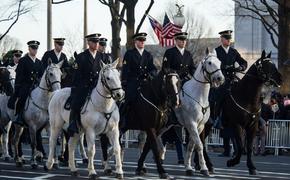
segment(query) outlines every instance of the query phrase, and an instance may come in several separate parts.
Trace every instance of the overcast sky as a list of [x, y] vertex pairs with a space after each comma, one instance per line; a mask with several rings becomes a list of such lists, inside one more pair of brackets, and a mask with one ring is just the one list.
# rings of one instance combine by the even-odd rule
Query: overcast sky
[[[233, 4], [231, 0], [156, 0], [149, 14], [154, 17], [160, 17], [168, 8], [168, 2], [180, 3], [185, 5], [184, 11], [194, 11], [197, 17], [205, 17], [206, 26], [212, 28], [212, 32], [208, 37], [218, 37], [218, 32], [225, 29], [233, 29], [234, 25], [234, 17], [226, 14], [233, 14]], [[58, 5], [53, 5], [52, 9], [53, 15], [52, 22], [53, 24], [52, 37], [65, 37], [75, 41], [76, 50], [82, 46], [82, 39], [83, 35], [82, 31], [83, 27], [83, 0], [76, 0]], [[38, 0], [36, 7], [30, 13], [20, 17], [18, 22], [9, 33], [9, 35], [18, 39], [23, 44], [19, 48], [26, 52], [27, 50], [26, 42], [33, 39], [41, 41], [38, 57], [41, 57], [46, 49], [46, 30], [47, 0]], [[110, 23], [111, 19], [108, 7], [104, 6], [97, 0], [88, 0], [88, 33], [93, 33], [98, 32], [111, 41], [111, 30]], [[151, 0], [139, 0], [136, 7], [136, 27], [139, 22]], [[141, 30], [152, 34], [152, 29], [149, 23], [148, 19], [146, 19], [141, 29]], [[123, 28], [121, 36], [122, 42], [120, 43], [125, 44], [126, 40], [125, 28]], [[1, 23], [0, 28], [0, 33], [6, 29], [8, 24]], [[153, 38], [149, 38], [147, 43], [152, 44], [158, 42]], [[12, 0], [1, 0], [0, 6], [6, 3]]]

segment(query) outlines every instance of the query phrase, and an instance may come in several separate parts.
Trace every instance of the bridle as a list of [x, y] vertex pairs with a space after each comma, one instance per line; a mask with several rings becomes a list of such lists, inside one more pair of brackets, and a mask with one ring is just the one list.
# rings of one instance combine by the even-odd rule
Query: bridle
[[60, 84], [61, 82], [57, 80], [52, 82], [50, 81], [48, 75], [49, 77], [49, 69], [52, 68], [59, 68], [57, 67], [51, 67], [51, 66], [47, 68], [45, 72], [45, 78], [46, 84], [48, 88], [44, 88], [39, 85], [38, 87], [43, 90], [50, 92], [54, 91], [53, 90], [53, 88], [52, 88], [54, 84], [58, 83]]
[[201, 70], [205, 79], [207, 80], [205, 81], [201, 81], [197, 79], [196, 78], [193, 74], [193, 77], [197, 82], [205, 84], [212, 84], [211, 77], [214, 74], [219, 71], [221, 71], [221, 69], [220, 68], [213, 71], [214, 72], [209, 72], [206, 67], [206, 65], [205, 65], [207, 60], [211, 57], [216, 57], [213, 55], [210, 55], [206, 56], [204, 60], [200, 63], [202, 63], [202, 67]]
[[[106, 96], [101, 94], [98, 90], [96, 87], [96, 89], [97, 93], [102, 97], [107, 99], [114, 98], [113, 95], [114, 92], [119, 90], [123, 88], [121, 87], [113, 88], [109, 87], [108, 83], [107, 82], [106, 78], [104, 74], [105, 71], [109, 69], [109, 66], [105, 67], [104, 67], [103, 71], [102, 69], [100, 73], [102, 86], [108, 91], [109, 91], [110, 95], [111, 96]], [[115, 68], [110, 68], [113, 69], [117, 69]]]
[[262, 80], [265, 84], [271, 84], [271, 82], [278, 86], [280, 85], [276, 82], [277, 81], [273, 79], [272, 76], [273, 73], [272, 72], [270, 73], [266, 73], [263, 69], [262, 63], [264, 62], [268, 62], [272, 63], [271, 59], [269, 58], [265, 58], [267, 59], [263, 59], [255, 63], [254, 66], [256, 67], [258, 74], [258, 78]]

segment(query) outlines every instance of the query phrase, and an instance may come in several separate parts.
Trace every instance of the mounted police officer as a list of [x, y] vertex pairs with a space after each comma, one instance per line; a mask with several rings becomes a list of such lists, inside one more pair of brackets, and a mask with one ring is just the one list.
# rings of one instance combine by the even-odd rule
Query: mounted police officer
[[41, 60], [42, 64], [43, 72], [44, 72], [48, 65], [48, 63], [49, 59], [52, 63], [56, 64], [63, 60], [63, 63], [61, 68], [63, 72], [64, 70], [64, 68], [68, 68], [69, 66], [67, 58], [67, 56], [62, 52], [64, 44], [65, 38], [54, 38], [54, 47], [56, 47], [52, 50], [46, 51], [43, 56]]
[[18, 64], [19, 60], [21, 57], [23, 53], [23, 51], [19, 50], [13, 50], [12, 53], [12, 60], [7, 61], [3, 64], [6, 68], [9, 64], [9, 66], [13, 67]]
[[226, 127], [222, 127], [222, 120], [221, 122], [222, 114], [222, 105], [224, 101], [225, 95], [229, 92], [230, 88], [238, 81], [238, 79], [235, 73], [245, 71], [247, 68], [247, 61], [242, 58], [238, 51], [230, 46], [231, 42], [232, 34], [232, 30], [224, 30], [226, 31], [219, 32], [221, 40], [221, 44], [219, 47], [215, 48], [215, 52], [218, 58], [221, 62], [221, 69], [225, 78], [225, 83], [217, 89], [211, 89], [210, 97], [210, 101], [215, 101], [214, 111], [215, 127], [218, 128], [222, 128], [221, 135], [224, 139], [224, 153], [220, 156], [230, 156], [230, 140], [231, 138], [235, 149], [236, 145], [233, 136], [233, 129]]
[[195, 70], [194, 63], [193, 64], [192, 54], [187, 50], [185, 48], [187, 41], [187, 37], [188, 33], [184, 32], [179, 32], [181, 33], [177, 33], [174, 35], [176, 46], [166, 50], [164, 55], [162, 67], [167, 67], [177, 71], [178, 74], [180, 78], [182, 85], [187, 81], [191, 79]]
[[112, 63], [112, 59], [110, 54], [106, 53], [107, 41], [107, 39], [105, 38], [100, 38], [99, 41], [98, 52], [97, 54], [98, 58], [99, 59], [103, 61], [104, 63], [109, 64], [107, 63]]
[[125, 53], [123, 61], [122, 74], [121, 79], [123, 88], [125, 89], [125, 104], [121, 112], [121, 116], [124, 117], [129, 111], [133, 103], [136, 99], [138, 95], [138, 89], [142, 84], [155, 76], [157, 72], [157, 69], [153, 63], [153, 57], [145, 48], [145, 43], [147, 34], [143, 32], [135, 34], [132, 38], [134, 39], [135, 48], [129, 50]]
[[[16, 69], [15, 90], [15, 95], [18, 99], [16, 107], [16, 113], [18, 116], [15, 122], [13, 122], [22, 126], [24, 125], [24, 121], [23, 116], [24, 108], [27, 98], [30, 94], [33, 89], [38, 85], [41, 78], [42, 71], [41, 62], [36, 56], [38, 48], [40, 44], [38, 41], [33, 40], [28, 42], [28, 50], [29, 50], [28, 54], [23, 57], [20, 59]], [[14, 109], [13, 105], [15, 104], [13, 102], [11, 105], [10, 103], [10, 108]]]
[[75, 70], [73, 81], [73, 85], [71, 94], [72, 100], [71, 104], [70, 119], [69, 117], [70, 124], [68, 128], [68, 132], [71, 137], [74, 133], [78, 133], [78, 124], [80, 124], [80, 113], [81, 109], [88, 97], [92, 90], [96, 86], [98, 79], [98, 74], [101, 69], [100, 61], [97, 56], [97, 51], [99, 43], [99, 37], [102, 35], [97, 33], [95, 34], [91, 34], [86, 36], [87, 41], [89, 48], [87, 49], [76, 57], [75, 63], [73, 66]]

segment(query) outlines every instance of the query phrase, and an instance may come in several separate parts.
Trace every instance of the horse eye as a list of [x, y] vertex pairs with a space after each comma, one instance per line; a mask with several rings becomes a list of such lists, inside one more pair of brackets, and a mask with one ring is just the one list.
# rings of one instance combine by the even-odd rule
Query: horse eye
[[108, 77], [105, 79], [110, 80], [110, 78]]
[[49, 73], [50, 76], [53, 76], [53, 73]]
[[209, 62], [207, 63], [210, 65], [213, 63]]

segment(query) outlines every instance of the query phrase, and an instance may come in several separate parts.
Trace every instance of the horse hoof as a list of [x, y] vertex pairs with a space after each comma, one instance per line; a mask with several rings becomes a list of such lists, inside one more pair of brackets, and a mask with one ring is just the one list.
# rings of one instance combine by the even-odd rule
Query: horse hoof
[[209, 171], [207, 170], [200, 170], [200, 173], [205, 176], [209, 176]]
[[54, 163], [53, 166], [54, 169], [58, 170], [59, 168], [59, 164], [58, 163]]
[[47, 166], [45, 164], [43, 168], [45, 172], [48, 172], [49, 170]]
[[135, 175], [139, 176], [143, 176], [147, 173], [145, 173], [141, 170], [136, 170], [135, 173]]
[[210, 169], [209, 167], [209, 173], [211, 174], [215, 174], [215, 170], [212, 166]]
[[144, 167], [143, 166], [141, 170], [144, 172], [145, 175], [147, 173], [147, 169]]
[[255, 169], [249, 169], [249, 175], [257, 175], [257, 170]]
[[235, 165], [232, 160], [228, 160], [227, 163], [227, 167], [233, 167]]
[[99, 179], [98, 175], [96, 174], [92, 174], [90, 175], [89, 176], [89, 180], [95, 180]]
[[38, 165], [36, 164], [31, 164], [32, 169], [37, 169], [38, 167]]
[[194, 175], [194, 171], [192, 170], [186, 170], [186, 176], [193, 176]]
[[88, 163], [88, 159], [83, 159], [82, 161], [84, 165], [87, 165]]
[[112, 169], [106, 169], [105, 171], [104, 169], [104, 173], [107, 177], [108, 176], [112, 175], [113, 172]]
[[199, 165], [195, 165], [195, 170], [201, 170], [201, 169]]
[[116, 177], [118, 179], [122, 179], [120, 180], [124, 179], [124, 178], [123, 174], [118, 174], [117, 172]]
[[161, 173], [159, 176], [160, 179], [170, 179], [170, 175], [169, 177], [168, 173]]
[[23, 167], [23, 163], [21, 162], [16, 162], [16, 167]]
[[78, 171], [72, 171], [71, 174], [71, 176], [76, 177], [78, 177], [80, 175]]
[[5, 162], [9, 162], [10, 161], [10, 157], [5, 157], [4, 160]]
[[42, 157], [38, 156], [34, 159], [39, 163], [42, 163], [43, 161]]

